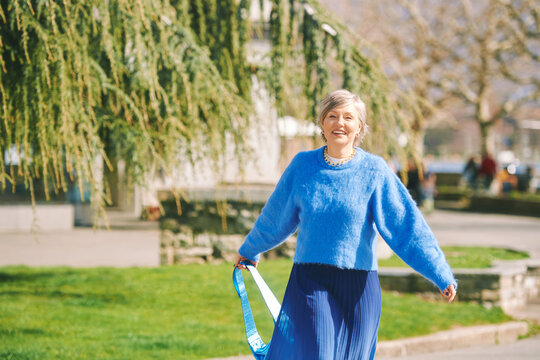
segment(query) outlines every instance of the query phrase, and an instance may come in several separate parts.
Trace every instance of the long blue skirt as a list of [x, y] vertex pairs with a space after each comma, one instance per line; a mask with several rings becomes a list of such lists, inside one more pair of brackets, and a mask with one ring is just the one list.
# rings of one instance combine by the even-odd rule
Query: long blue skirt
[[377, 271], [370, 271], [341, 269], [332, 266], [313, 264], [294, 264], [286, 290], [280, 314], [277, 321], [267, 355], [265, 360], [366, 360], [374, 358], [381, 311], [381, 292]]

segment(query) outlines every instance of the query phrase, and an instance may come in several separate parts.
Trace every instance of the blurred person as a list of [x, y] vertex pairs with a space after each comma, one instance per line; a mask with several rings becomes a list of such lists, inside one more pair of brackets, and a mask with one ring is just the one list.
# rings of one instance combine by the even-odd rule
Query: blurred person
[[376, 240], [377, 231], [401, 258], [437, 286], [449, 303], [456, 295], [457, 283], [434, 236], [407, 190], [383, 159], [354, 146], [356, 140], [362, 140], [367, 131], [365, 105], [359, 97], [346, 90], [336, 90], [321, 101], [318, 121], [326, 145], [317, 149], [298, 153], [287, 167], [239, 251], [235, 267], [245, 269], [244, 261], [257, 266], [261, 253], [277, 246], [298, 230], [296, 251], [293, 265], [280, 312], [266, 356], [267, 360], [308, 359], [355, 359], [366, 360], [374, 358], [381, 311], [381, 292], [377, 273]]
[[422, 202], [422, 182], [417, 164], [413, 159], [409, 159], [407, 165], [407, 182], [406, 187], [414, 201], [420, 206]]
[[509, 167], [505, 167], [504, 169], [500, 171], [497, 175], [497, 180], [499, 184], [498, 195], [506, 195], [517, 188], [518, 182], [517, 176], [509, 171]]
[[528, 192], [531, 187], [531, 180], [533, 179], [532, 168], [530, 165], [527, 165], [524, 172], [520, 174], [517, 175], [518, 184], [517, 185], [517, 190], [520, 192]]
[[479, 169], [479, 166], [477, 161], [477, 157], [474, 155], [470, 157], [465, 166], [462, 175], [466, 182], [468, 187], [473, 188], [471, 189], [476, 189], [477, 185], [477, 181]]
[[484, 189], [490, 189], [491, 184], [497, 173], [497, 164], [495, 160], [489, 152], [485, 152], [482, 157], [480, 166], [478, 172], [478, 174], [482, 180], [483, 185]]
[[436, 174], [432, 172], [428, 171], [424, 176], [422, 183], [422, 196], [423, 198], [422, 203], [422, 207], [424, 214], [430, 214], [434, 209], [434, 198], [436, 194]]

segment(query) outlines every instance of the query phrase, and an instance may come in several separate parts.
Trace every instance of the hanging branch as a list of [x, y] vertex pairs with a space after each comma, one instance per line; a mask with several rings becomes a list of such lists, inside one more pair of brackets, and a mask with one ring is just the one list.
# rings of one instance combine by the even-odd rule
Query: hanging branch
[[[0, 1], [0, 29], [2, 69], [0, 73], [0, 102], [2, 109], [0, 131], [0, 153], [15, 153], [19, 159], [18, 174], [6, 172], [2, 158], [0, 176], [3, 188], [8, 180], [13, 184], [19, 174], [32, 192], [32, 179], [42, 178], [47, 199], [50, 192], [67, 191], [70, 183], [77, 182], [82, 194], [89, 185], [93, 205], [102, 211], [108, 198], [99, 180], [101, 170], [98, 159], [120, 158], [125, 160], [127, 177], [134, 182], [143, 182], [151, 164], [171, 171], [176, 163], [179, 145], [185, 147], [192, 161], [198, 158], [209, 159], [216, 170], [225, 148], [231, 147], [237, 152], [246, 152], [243, 139], [251, 113], [249, 104], [240, 95], [235, 84], [222, 76], [204, 48], [200, 47], [189, 28], [189, 19], [176, 17], [185, 13], [179, 12], [166, 1], [93, 1], [66, 3], [29, 1], [23, 2]], [[234, 48], [234, 40], [227, 39], [229, 48]], [[181, 8], [187, 4], [183, 2], [177, 6]]]
[[[383, 155], [404, 153], [395, 140], [399, 134], [408, 131], [402, 112], [407, 105], [403, 97], [389, 82], [375, 60], [363, 54], [365, 49], [347, 29], [320, 10], [315, 1], [273, 0], [270, 23], [271, 65], [249, 64], [246, 50], [251, 34], [249, 18], [250, 0], [156, 0], [64, 1], [36, 0], [20, 1], [0, 0], [0, 153], [17, 154], [6, 162], [0, 155], [0, 187], [23, 180], [34, 198], [33, 179], [42, 179], [45, 194], [64, 192], [75, 183], [83, 193], [88, 190], [94, 207], [102, 212], [108, 200], [108, 185], [100, 181], [103, 167], [113, 168], [120, 158], [126, 162], [126, 176], [131, 183], [144, 183], [152, 169], [162, 169], [171, 174], [182, 151], [192, 163], [202, 160], [217, 173], [223, 168], [223, 154], [230, 148], [239, 160], [251, 151], [244, 140], [254, 110], [251, 101], [251, 77], [255, 75], [267, 82], [267, 88], [272, 90], [277, 108], [282, 115], [292, 110], [303, 112], [307, 118], [315, 119], [317, 103], [330, 89], [331, 69], [340, 68], [344, 87], [361, 95], [369, 108], [371, 133], [365, 145]], [[302, 110], [289, 106], [291, 99], [300, 101]]]
[[283, 115], [283, 105], [284, 95], [285, 71], [284, 72], [286, 47], [285, 38], [285, 12], [283, 0], [274, 0], [272, 4], [272, 8], [270, 16], [270, 41], [272, 48], [270, 53], [272, 68], [270, 82], [271, 82], [270, 89], [271, 87], [279, 115]]
[[[405, 159], [407, 153], [415, 152], [415, 148], [399, 146], [397, 139], [399, 135], [411, 132], [406, 113], [411, 112], [412, 104], [407, 94], [401, 92], [394, 84], [390, 82], [374, 56], [368, 58], [360, 49], [374, 53], [344, 26], [334, 20], [314, 1], [297, 1], [291, 0], [288, 2], [289, 14], [288, 23], [282, 23], [281, 27], [289, 30], [284, 41], [279, 26], [271, 27], [271, 39], [280, 39], [273, 42], [272, 57], [276, 52], [275, 47], [287, 49], [281, 62], [289, 65], [281, 66], [273, 62], [274, 79], [282, 79], [286, 82], [292, 79], [302, 79], [294, 72], [303, 71], [304, 75], [299, 86], [309, 108], [308, 118], [316, 122], [318, 102], [330, 91], [330, 65], [334, 64], [341, 69], [342, 87], [360, 95], [367, 104], [369, 112], [370, 136], [366, 138], [365, 147], [385, 156], [395, 155]], [[293, 92], [282, 96], [285, 102], [289, 99], [299, 97], [295, 88], [284, 84], [270, 83], [270, 87], [276, 89], [287, 89]], [[278, 8], [282, 1], [274, 1], [274, 8]], [[301, 44], [301, 53], [296, 52], [297, 45]], [[285, 71], [285, 76], [278, 76], [281, 71]], [[294, 66], [300, 62], [302, 67]], [[297, 60], [301, 56], [301, 61]]]

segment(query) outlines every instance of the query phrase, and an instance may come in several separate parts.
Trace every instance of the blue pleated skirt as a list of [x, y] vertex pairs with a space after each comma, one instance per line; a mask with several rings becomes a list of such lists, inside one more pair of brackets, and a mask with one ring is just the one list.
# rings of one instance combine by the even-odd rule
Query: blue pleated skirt
[[286, 290], [280, 313], [265, 360], [366, 360], [374, 358], [381, 311], [381, 292], [377, 272], [373, 271], [342, 269], [333, 266], [314, 264], [294, 264]]

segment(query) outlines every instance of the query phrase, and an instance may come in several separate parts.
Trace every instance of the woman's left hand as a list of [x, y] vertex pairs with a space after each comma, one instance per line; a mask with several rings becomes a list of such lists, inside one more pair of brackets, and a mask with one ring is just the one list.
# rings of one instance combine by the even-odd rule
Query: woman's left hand
[[453, 301], [456, 295], [456, 290], [454, 284], [450, 284], [445, 290], [441, 291], [441, 292], [443, 296], [444, 297], [448, 299], [447, 302], [450, 303]]

